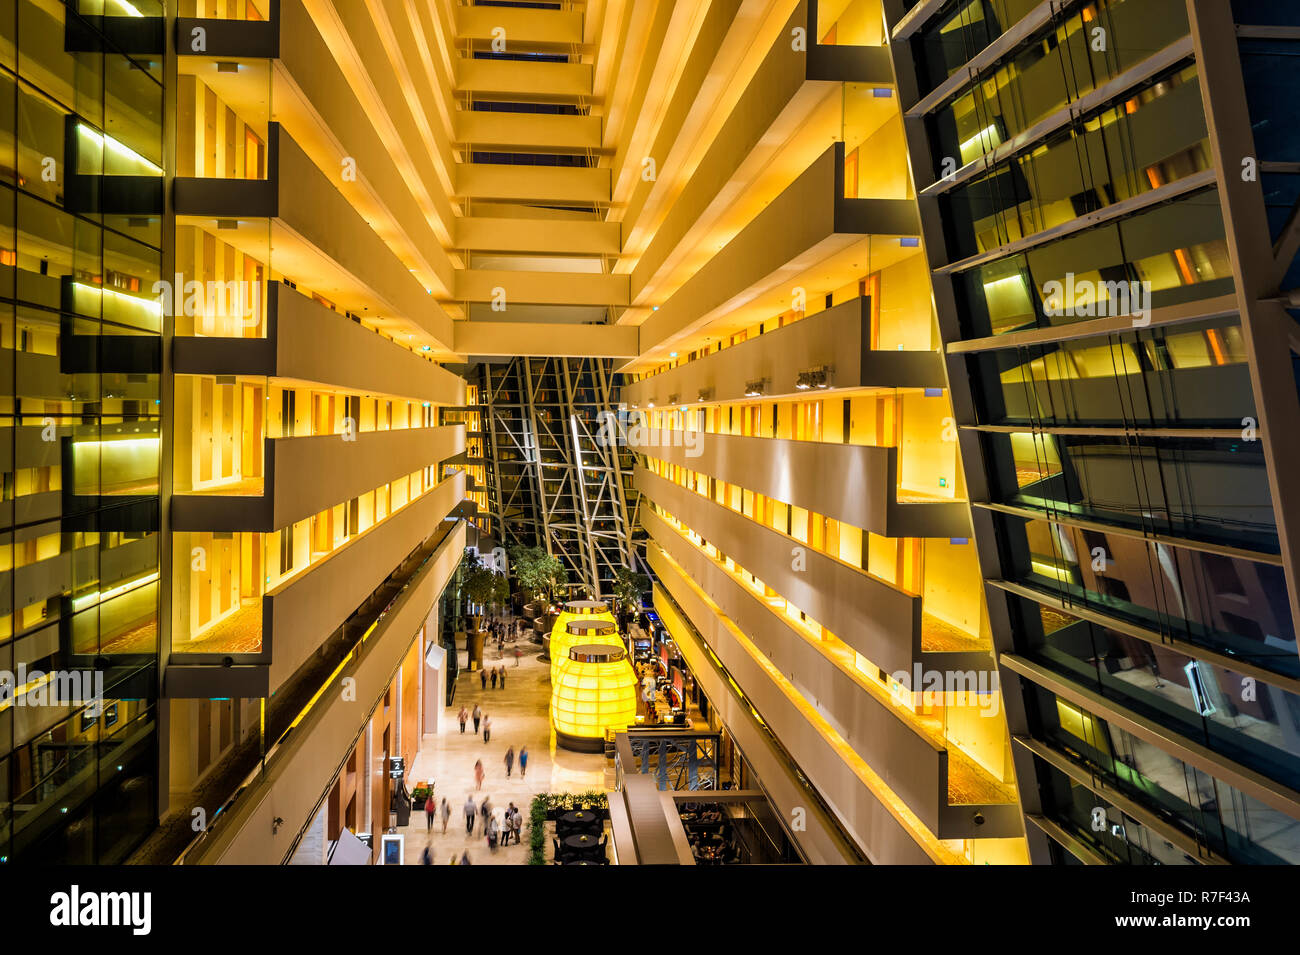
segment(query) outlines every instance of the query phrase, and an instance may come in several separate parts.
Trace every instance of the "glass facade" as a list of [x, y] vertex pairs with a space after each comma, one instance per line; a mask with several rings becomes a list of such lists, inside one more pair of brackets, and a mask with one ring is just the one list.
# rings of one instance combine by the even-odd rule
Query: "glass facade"
[[[1264, 416], [1244, 317], [1236, 313], [1234, 264], [1220, 195], [1209, 175], [1216, 163], [1201, 87], [1219, 82], [1202, 64], [1184, 0], [1098, 0], [1061, 9], [1012, 0], [976, 0], [944, 4], [896, 49], [895, 66], [914, 71], [924, 104], [923, 135], [910, 142], [914, 167], [931, 167], [934, 180], [920, 198], [933, 212], [924, 240], [950, 283], [952, 306], [939, 318], [946, 346], [965, 339], [954, 391], [970, 397], [967, 484], [985, 487], [989, 534], [978, 542], [1005, 601], [1005, 632], [994, 632], [999, 652], [1025, 662], [1013, 675], [1027, 701], [1025, 724], [1011, 730], [1079, 766], [1074, 776], [1033, 752], [1038, 791], [1024, 800], [1030, 818], [1044, 818], [1034, 861], [1071, 865], [1083, 854], [1117, 864], [1187, 864], [1207, 861], [1207, 850], [1236, 863], [1300, 862], [1300, 805], [1275, 796], [1300, 788], [1300, 702], [1293, 691], [1300, 663], [1271, 475], [1257, 423]], [[1296, 41], [1244, 36], [1237, 41], [1259, 163], [1300, 161], [1295, 124], [1281, 117], [1294, 101]], [[1259, 179], [1272, 242], [1279, 242], [1300, 197], [1300, 177], [1287, 167], [1261, 166]], [[1117, 792], [1186, 836], [1176, 846], [1100, 794]], [[1237, 0], [1232, 9], [1243, 24], [1295, 24], [1276, 5]], [[1240, 767], [1246, 792], [1173, 755], [1198, 753], [1198, 766]], [[1091, 713], [1039, 684], [1039, 680], [1099, 702]], [[1118, 728], [1120, 717], [1159, 730], [1144, 739]], [[1294, 264], [1280, 288], [1300, 285]]]
[[[1295, 842], [1293, 822], [1285, 815], [1147, 741], [1114, 726], [1094, 714], [1034, 684], [1026, 683], [1026, 701], [1037, 736], [1086, 770], [1097, 774], [1108, 786], [1139, 803], [1220, 856], [1238, 864], [1295, 864], [1300, 861], [1300, 846]], [[1069, 811], [1058, 810], [1060, 818], [1068, 817]]]
[[121, 863], [157, 822], [160, 393], [162, 311], [154, 287], [162, 272], [162, 5], [138, 0], [133, 20], [79, 14], [87, 5], [11, 0], [0, 5], [0, 372], [10, 383], [0, 401], [0, 455], [4, 459], [0, 536], [0, 670], [6, 685], [0, 708], [0, 862]]

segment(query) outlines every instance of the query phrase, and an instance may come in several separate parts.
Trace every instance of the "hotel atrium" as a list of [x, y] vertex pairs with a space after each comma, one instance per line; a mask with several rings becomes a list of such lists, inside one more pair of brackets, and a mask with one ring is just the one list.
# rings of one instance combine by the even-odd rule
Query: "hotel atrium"
[[420, 865], [1300, 865], [1300, 126], [1300, 6], [1254, 0], [0, 0], [0, 459], [0, 865]]

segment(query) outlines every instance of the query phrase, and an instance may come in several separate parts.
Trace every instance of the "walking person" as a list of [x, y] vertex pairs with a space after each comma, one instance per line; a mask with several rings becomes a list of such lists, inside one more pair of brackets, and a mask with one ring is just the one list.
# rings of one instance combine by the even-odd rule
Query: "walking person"
[[499, 677], [500, 681], [501, 689], [504, 690], [506, 678], [506, 669], [503, 664], [499, 669]]
[[477, 813], [477, 808], [472, 794], [469, 794], [463, 809], [465, 815], [468, 835], [472, 835], [474, 831], [475, 821]]
[[485, 714], [483, 721], [483, 737], [485, 744], [490, 741], [491, 725], [491, 717]]
[[485, 775], [481, 760], [477, 760], [474, 769], [474, 775], [476, 782], [476, 791], [480, 791]]
[[480, 706], [476, 703], [473, 712], [472, 717], [475, 735], [478, 735], [480, 728], [480, 723], [482, 716], [482, 712]]
[[488, 821], [492, 813], [492, 808], [490, 796], [484, 798], [484, 800], [480, 808], [480, 815], [482, 819], [482, 831], [486, 836]]
[[500, 828], [496, 819], [495, 815], [490, 815], [488, 819], [486, 826], [487, 843], [490, 850], [493, 854], [497, 850]]
[[450, 806], [445, 796], [441, 801], [440, 812], [442, 827], [442, 833], [446, 834], [449, 819], [451, 812]]
[[519, 764], [521, 772], [521, 779], [525, 778], [528, 759], [528, 751], [526, 746], [521, 746], [518, 756]]
[[437, 805], [434, 796], [432, 788], [430, 788], [428, 796], [423, 807], [426, 815], [426, 831], [431, 830], [437, 809]]
[[497, 687], [498, 676], [497, 669], [494, 667], [491, 672], [490, 682], [493, 690], [495, 690]]
[[486, 691], [487, 688], [487, 675], [486, 670], [481, 668], [480, 670], [481, 688]]
[[522, 650], [517, 646], [514, 651], [515, 661], [516, 667], [519, 667], [522, 654]]
[[468, 717], [468, 710], [462, 705], [458, 714], [458, 720], [461, 734], [464, 734]]
[[515, 752], [513, 746], [508, 748], [508, 749], [504, 757], [504, 760], [507, 772], [507, 777], [511, 778], [515, 756]]

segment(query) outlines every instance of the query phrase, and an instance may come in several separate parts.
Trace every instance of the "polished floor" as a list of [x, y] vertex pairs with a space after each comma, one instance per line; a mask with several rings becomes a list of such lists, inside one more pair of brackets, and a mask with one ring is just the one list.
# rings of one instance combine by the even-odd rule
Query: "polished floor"
[[[550, 686], [548, 661], [541, 659], [538, 645], [522, 640], [517, 645], [524, 651], [517, 664], [510, 646], [499, 660], [495, 647], [486, 650], [488, 668], [503, 664], [508, 672], [504, 689], [481, 688], [479, 672], [460, 671], [454, 705], [443, 710], [439, 734], [425, 736], [412, 768], [413, 785], [433, 780], [439, 801], [446, 796], [452, 812], [444, 835], [440, 818], [428, 829], [423, 812], [412, 813], [411, 825], [400, 830], [405, 836], [405, 863], [419, 865], [425, 845], [431, 846], [435, 864], [446, 864], [468, 850], [472, 864], [527, 864], [527, 813], [532, 797], [539, 792], [579, 792], [608, 789], [612, 770], [602, 754], [578, 754], [556, 749], [548, 717]], [[499, 821], [511, 801], [525, 814], [521, 845], [489, 851], [480, 818], [476, 817], [473, 836], [467, 834], [463, 806], [471, 793], [477, 806], [489, 795]], [[491, 740], [485, 743], [481, 734], [474, 735], [472, 721], [461, 735], [455, 716], [462, 704], [472, 712], [476, 701], [492, 720]], [[512, 745], [517, 753], [525, 745], [530, 756], [526, 776], [521, 774], [517, 759], [511, 777], [507, 777], [503, 756]], [[485, 776], [481, 790], [476, 790], [474, 775], [475, 760], [482, 760]]]

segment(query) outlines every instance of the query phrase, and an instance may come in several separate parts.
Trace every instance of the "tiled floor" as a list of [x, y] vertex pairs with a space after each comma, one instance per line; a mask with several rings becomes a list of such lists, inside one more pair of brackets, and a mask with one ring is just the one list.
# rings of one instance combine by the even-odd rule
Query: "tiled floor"
[[[578, 792], [607, 788], [607, 763], [602, 755], [556, 751], [548, 715], [550, 689], [548, 660], [539, 660], [540, 647], [522, 640], [525, 651], [517, 667], [509, 644], [504, 658], [498, 661], [496, 649], [486, 651], [488, 668], [503, 663], [507, 669], [506, 689], [481, 689], [479, 673], [461, 670], [454, 707], [444, 710], [440, 734], [426, 736], [412, 767], [415, 785], [433, 779], [439, 801], [446, 796], [452, 811], [444, 836], [440, 819], [427, 831], [423, 812], [412, 813], [412, 825], [404, 829], [406, 864], [419, 864], [424, 847], [431, 844], [435, 864], [445, 864], [468, 849], [472, 864], [527, 864], [527, 812], [533, 795], [540, 792]], [[523, 811], [525, 823], [520, 845], [488, 851], [480, 819], [476, 818], [474, 836], [467, 835], [463, 806], [469, 793], [479, 805], [485, 796], [490, 796], [499, 821], [510, 801]], [[474, 735], [472, 721], [462, 736], [455, 717], [462, 703], [471, 713], [476, 701], [493, 720], [490, 742]], [[521, 777], [517, 759], [512, 776], [507, 779], [503, 756], [510, 746], [529, 749], [527, 777]], [[481, 758], [486, 776], [481, 791], [474, 791], [474, 763]]]

